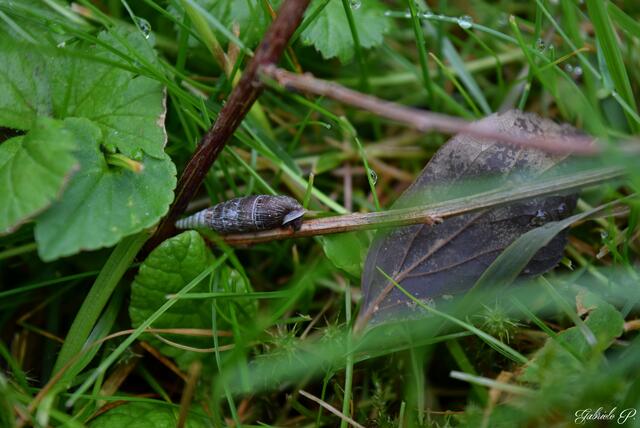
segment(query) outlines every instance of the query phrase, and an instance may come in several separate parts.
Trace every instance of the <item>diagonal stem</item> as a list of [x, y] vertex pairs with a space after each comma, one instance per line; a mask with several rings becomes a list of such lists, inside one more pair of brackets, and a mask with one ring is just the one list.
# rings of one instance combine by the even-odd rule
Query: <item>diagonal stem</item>
[[276, 63], [283, 53], [288, 44], [291, 37], [301, 21], [310, 0], [285, 0], [279, 10], [276, 18], [272, 23], [238, 83], [220, 112], [213, 126], [202, 138], [192, 157], [187, 164], [183, 173], [180, 177], [177, 184], [175, 200], [153, 236], [146, 245], [144, 252], [150, 251], [175, 232], [174, 222], [186, 208], [188, 203], [197, 191], [209, 170], [222, 150], [251, 108], [263, 90], [263, 85], [259, 77], [258, 73], [262, 66]]
[[362, 93], [332, 82], [316, 78], [308, 73], [301, 75], [294, 74], [270, 64], [264, 67], [261, 72], [265, 79], [272, 79], [287, 89], [324, 96], [371, 112], [379, 116], [405, 124], [423, 132], [436, 131], [453, 134], [464, 133], [484, 139], [494, 140], [523, 147], [539, 149], [551, 153], [585, 155], [594, 155], [602, 152], [602, 147], [590, 136], [530, 136], [516, 135], [500, 132], [488, 126], [471, 122], [455, 117], [429, 111], [409, 107]]

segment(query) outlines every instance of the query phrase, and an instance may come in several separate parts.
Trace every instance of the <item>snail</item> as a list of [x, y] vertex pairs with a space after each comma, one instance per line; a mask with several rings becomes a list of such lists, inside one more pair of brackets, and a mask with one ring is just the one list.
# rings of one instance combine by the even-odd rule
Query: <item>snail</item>
[[253, 232], [287, 226], [297, 231], [300, 227], [305, 210], [295, 199], [287, 196], [253, 195], [244, 197], [235, 198], [218, 204], [198, 212], [190, 216], [177, 221], [175, 225], [178, 229], [209, 228], [221, 234]]

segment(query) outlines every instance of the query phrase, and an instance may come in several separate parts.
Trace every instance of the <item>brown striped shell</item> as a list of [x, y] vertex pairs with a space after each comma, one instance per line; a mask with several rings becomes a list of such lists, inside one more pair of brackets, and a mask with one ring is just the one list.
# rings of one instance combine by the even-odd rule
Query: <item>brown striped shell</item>
[[177, 229], [210, 228], [222, 234], [252, 232], [287, 226], [291, 227], [295, 230], [299, 229], [305, 212], [304, 208], [293, 198], [287, 196], [254, 195], [245, 197], [235, 198], [218, 204], [176, 222]]

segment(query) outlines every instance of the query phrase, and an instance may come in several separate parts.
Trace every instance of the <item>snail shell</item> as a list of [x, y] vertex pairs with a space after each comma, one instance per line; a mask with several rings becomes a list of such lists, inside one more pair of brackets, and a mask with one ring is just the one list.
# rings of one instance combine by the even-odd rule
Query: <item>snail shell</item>
[[251, 232], [276, 228], [284, 226], [288, 226], [295, 230], [299, 229], [305, 212], [304, 208], [294, 199], [287, 196], [255, 195], [245, 197], [235, 198], [218, 204], [176, 222], [177, 229], [210, 228], [221, 234]]

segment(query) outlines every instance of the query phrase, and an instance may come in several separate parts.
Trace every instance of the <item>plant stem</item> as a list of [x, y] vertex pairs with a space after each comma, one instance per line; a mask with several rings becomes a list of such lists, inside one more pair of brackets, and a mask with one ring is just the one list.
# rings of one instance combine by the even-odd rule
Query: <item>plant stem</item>
[[429, 106], [433, 106], [434, 99], [433, 86], [430, 75], [427, 60], [427, 55], [423, 30], [421, 23], [418, 17], [418, 12], [415, 0], [407, 0], [409, 5], [413, 27], [414, 34], [416, 41], [422, 75], [423, 83], [427, 93]]
[[571, 175], [538, 181], [530, 184], [520, 185], [515, 188], [501, 188], [434, 204], [369, 213], [356, 213], [310, 220], [303, 222], [300, 229], [294, 232], [290, 229], [281, 228], [249, 233], [225, 235], [224, 239], [228, 244], [242, 246], [269, 241], [365, 230], [421, 224], [432, 224], [444, 218], [521, 201], [534, 197], [553, 194], [598, 184], [603, 181], [619, 177], [623, 174], [623, 169], [610, 167], [575, 173]]
[[278, 15], [269, 28], [238, 83], [220, 112], [214, 124], [202, 138], [192, 157], [187, 164], [177, 184], [175, 200], [170, 209], [146, 247], [145, 252], [150, 251], [175, 232], [174, 222], [186, 208], [188, 203], [195, 194], [215, 160], [249, 111], [263, 90], [258, 74], [262, 66], [275, 63], [281, 56], [287, 46], [290, 38], [301, 21], [310, 0], [285, 0], [279, 10]]
[[378, 115], [410, 126], [423, 132], [434, 131], [449, 133], [463, 133], [486, 139], [495, 140], [505, 143], [530, 148], [536, 148], [551, 153], [590, 155], [600, 153], [601, 149], [593, 138], [582, 136], [534, 136], [512, 135], [456, 117], [413, 108], [380, 99], [345, 87], [335, 83], [315, 78], [308, 73], [297, 75], [271, 65], [263, 67], [262, 72], [265, 78], [270, 78], [286, 88], [328, 97], [344, 103], [358, 107]]
[[0, 253], [0, 260], [10, 258], [19, 255], [31, 252], [37, 250], [37, 244], [34, 242], [5, 250]]

